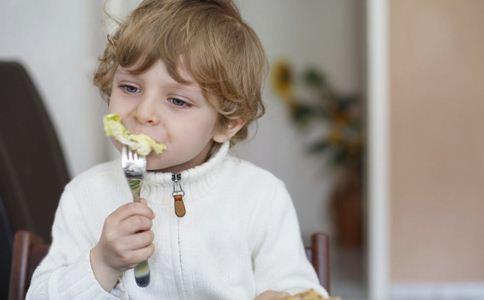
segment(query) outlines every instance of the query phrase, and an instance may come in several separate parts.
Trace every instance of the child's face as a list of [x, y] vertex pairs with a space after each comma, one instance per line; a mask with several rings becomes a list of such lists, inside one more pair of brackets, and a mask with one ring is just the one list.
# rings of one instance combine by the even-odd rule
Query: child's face
[[[159, 60], [144, 73], [137, 75], [130, 74], [127, 69], [119, 67], [115, 74], [109, 104], [109, 113], [119, 113], [124, 124], [130, 132], [135, 134], [144, 133], [167, 146], [167, 150], [160, 155], [150, 154], [147, 158], [147, 170], [158, 170], [166, 172], [179, 172], [205, 162], [214, 141], [223, 142], [229, 138], [230, 133], [216, 132], [216, 125], [218, 113], [205, 99], [200, 88], [191, 75], [183, 67], [179, 71], [181, 76], [192, 83], [183, 85], [175, 81], [168, 73], [163, 62]], [[120, 150], [120, 145], [115, 142], [116, 147]]]

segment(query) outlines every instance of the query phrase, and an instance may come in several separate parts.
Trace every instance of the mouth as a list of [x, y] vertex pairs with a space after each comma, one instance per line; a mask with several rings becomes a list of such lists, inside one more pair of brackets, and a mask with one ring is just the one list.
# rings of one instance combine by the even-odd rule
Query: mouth
[[111, 113], [113, 114], [108, 114], [103, 117], [103, 125], [105, 133], [107, 136], [111, 137], [118, 142], [129, 147], [131, 150], [135, 151], [140, 155], [145, 156], [149, 155], [152, 151], [158, 154], [160, 154], [166, 150], [166, 145], [159, 142], [148, 134], [142, 133], [134, 134], [130, 133], [130, 130], [123, 124], [120, 116], [116, 113]]
[[133, 130], [133, 131], [128, 128], [127, 128], [130, 133], [130, 134], [135, 135], [145, 135], [149, 137], [155, 141], [156, 143], [165, 144], [164, 142], [157, 138], [153, 135], [147, 132], [143, 132], [143, 130]]

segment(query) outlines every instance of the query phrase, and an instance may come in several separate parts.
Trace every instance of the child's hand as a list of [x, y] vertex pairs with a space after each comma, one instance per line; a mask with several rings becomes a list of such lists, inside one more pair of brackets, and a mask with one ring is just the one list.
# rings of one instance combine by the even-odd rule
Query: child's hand
[[285, 292], [278, 292], [270, 290], [267, 290], [260, 294], [254, 299], [257, 300], [274, 300], [283, 299], [286, 297], [291, 295]]
[[114, 286], [121, 275], [123, 271], [133, 267], [139, 263], [146, 260], [153, 254], [154, 248], [153, 241], [154, 235], [151, 230], [154, 213], [146, 204], [146, 200], [141, 199], [141, 202], [134, 202], [128, 203], [118, 208], [106, 218], [100, 239], [96, 246], [91, 250], [91, 266], [94, 272], [96, 278], [105, 290], [111, 291]]

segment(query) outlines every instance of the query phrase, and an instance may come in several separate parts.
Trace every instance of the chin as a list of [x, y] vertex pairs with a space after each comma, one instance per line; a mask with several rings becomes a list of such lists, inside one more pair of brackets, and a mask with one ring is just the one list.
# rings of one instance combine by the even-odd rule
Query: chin
[[167, 166], [166, 166], [156, 159], [154, 159], [151, 155], [147, 157], [147, 170], [151, 171], [154, 170], [158, 170], [167, 168]]

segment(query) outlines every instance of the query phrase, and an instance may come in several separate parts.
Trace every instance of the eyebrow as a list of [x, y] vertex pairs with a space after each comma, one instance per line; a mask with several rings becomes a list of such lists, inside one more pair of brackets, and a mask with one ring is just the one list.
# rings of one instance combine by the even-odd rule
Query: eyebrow
[[[173, 83], [168, 83], [168, 86], [178, 88], [186, 88], [194, 87], [198, 84], [194, 81], [190, 80], [186, 80], [187, 83], [181, 83], [177, 81], [172, 78], [173, 79]], [[117, 71], [123, 75], [127, 75], [137, 77], [141, 76], [141, 74], [136, 74], [124, 69], [118, 68], [118, 70]]]
[[166, 86], [170, 88], [181, 89], [187, 89], [194, 92], [198, 92], [201, 91], [201, 88], [197, 87], [196, 86], [194, 82], [191, 81], [186, 84], [182, 84], [177, 82], [171, 83], [166, 84]]
[[[178, 82], [173, 79], [173, 82], [171, 83], [166, 84], [166, 86], [170, 88], [183, 89], [188, 90], [192, 92], [202, 92], [201, 88], [197, 86], [196, 82], [188, 79], [186, 84], [183, 84]], [[142, 75], [140, 74], [135, 74], [126, 69], [122, 68], [119, 68], [115, 71], [118, 72], [122, 75], [126, 75], [135, 77], [139, 77]]]

